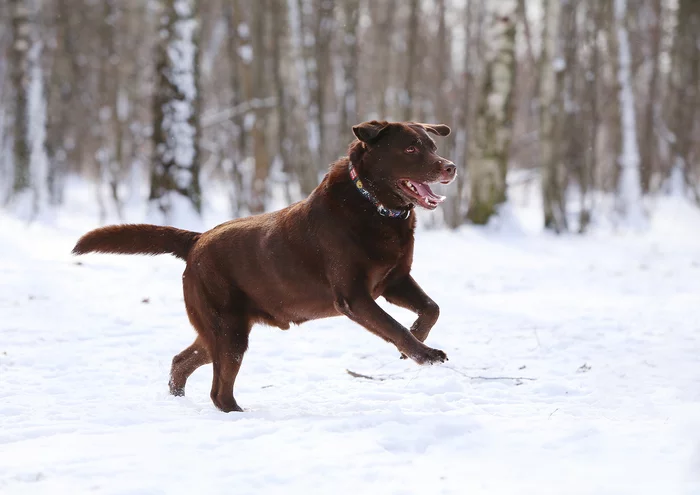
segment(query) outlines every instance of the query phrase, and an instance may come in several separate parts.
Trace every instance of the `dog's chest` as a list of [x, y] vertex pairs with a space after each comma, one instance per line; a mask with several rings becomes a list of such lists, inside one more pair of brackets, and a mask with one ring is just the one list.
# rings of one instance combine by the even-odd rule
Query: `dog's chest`
[[393, 279], [409, 273], [412, 261], [413, 247], [413, 232], [390, 232], [384, 232], [383, 237], [378, 237], [368, 251], [368, 259], [369, 263], [367, 277], [369, 291], [377, 298], [384, 290], [387, 284]]

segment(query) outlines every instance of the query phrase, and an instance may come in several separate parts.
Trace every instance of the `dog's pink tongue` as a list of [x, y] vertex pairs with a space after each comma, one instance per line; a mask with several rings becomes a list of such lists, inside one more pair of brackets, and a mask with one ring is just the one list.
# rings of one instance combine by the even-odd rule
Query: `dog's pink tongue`
[[435, 202], [439, 203], [443, 202], [446, 198], [446, 196], [436, 195], [427, 184], [423, 183], [419, 183], [411, 181], [414, 186], [422, 197], [431, 199]]

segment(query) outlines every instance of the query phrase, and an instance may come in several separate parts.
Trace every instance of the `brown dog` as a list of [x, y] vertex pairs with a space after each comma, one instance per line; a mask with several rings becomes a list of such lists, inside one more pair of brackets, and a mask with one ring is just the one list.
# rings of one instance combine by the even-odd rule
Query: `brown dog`
[[[188, 262], [182, 278], [187, 314], [198, 335], [193, 344], [172, 359], [170, 393], [183, 396], [187, 378], [200, 366], [213, 362], [212, 400], [221, 411], [242, 411], [233, 395], [233, 389], [253, 324], [262, 323], [288, 330], [290, 324], [342, 314], [396, 346], [399, 351], [421, 365], [446, 361], [446, 353], [423, 344], [439, 315], [438, 305], [428, 297], [410, 275], [413, 253], [415, 219], [414, 204], [433, 210], [445, 198], [434, 194], [428, 184], [434, 182], [449, 183], [457, 176], [455, 164], [437, 155], [435, 143], [426, 132], [446, 137], [451, 131], [448, 126], [369, 121], [352, 128], [357, 139], [350, 146], [348, 156], [339, 159], [309, 197], [280, 211], [229, 221], [201, 234], [172, 228], [150, 225], [119, 225], [96, 229], [82, 236], [72, 253], [172, 254]], [[374, 302], [379, 296], [418, 315], [410, 332]]]

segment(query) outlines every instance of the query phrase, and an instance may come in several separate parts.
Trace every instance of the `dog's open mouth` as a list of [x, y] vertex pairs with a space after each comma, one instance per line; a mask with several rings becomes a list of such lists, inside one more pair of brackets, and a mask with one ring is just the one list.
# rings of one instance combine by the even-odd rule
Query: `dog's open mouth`
[[427, 183], [416, 182], [408, 179], [404, 179], [398, 182], [404, 193], [414, 200], [418, 204], [426, 209], [433, 210], [446, 199], [445, 196], [435, 194]]

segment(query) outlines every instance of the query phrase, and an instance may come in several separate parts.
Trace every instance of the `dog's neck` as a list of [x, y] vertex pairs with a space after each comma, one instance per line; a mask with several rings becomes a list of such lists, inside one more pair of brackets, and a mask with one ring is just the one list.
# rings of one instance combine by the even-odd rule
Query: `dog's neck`
[[357, 170], [353, 164], [352, 160], [348, 160], [348, 169], [350, 177], [358, 191], [369, 201], [374, 205], [380, 215], [391, 218], [407, 219], [409, 217], [412, 207], [412, 205], [402, 208], [388, 208], [370, 191], [362, 181]]

